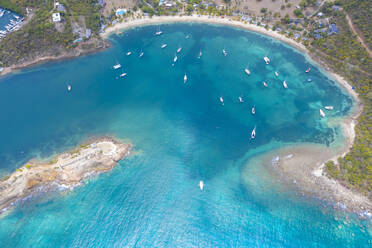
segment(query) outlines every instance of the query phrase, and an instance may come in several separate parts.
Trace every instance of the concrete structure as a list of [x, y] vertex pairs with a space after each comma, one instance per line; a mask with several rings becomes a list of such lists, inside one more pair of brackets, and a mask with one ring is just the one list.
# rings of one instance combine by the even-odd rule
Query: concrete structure
[[53, 22], [60, 22], [61, 20], [61, 18], [60, 13], [53, 13], [52, 16]]

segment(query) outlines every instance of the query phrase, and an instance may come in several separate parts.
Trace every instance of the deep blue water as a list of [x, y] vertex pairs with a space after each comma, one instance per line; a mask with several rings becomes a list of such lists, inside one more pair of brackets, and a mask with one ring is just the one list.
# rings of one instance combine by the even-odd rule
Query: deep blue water
[[[111, 172], [99, 176], [71, 192], [40, 197], [25, 203], [0, 221], [0, 244], [4, 247], [368, 247], [372, 244], [370, 225], [352, 215], [346, 221], [344, 213], [327, 207], [316, 201], [301, 197], [274, 180], [266, 170], [260, 167], [257, 156], [288, 143], [310, 142], [329, 145], [339, 137], [339, 129], [327, 127], [327, 120], [349, 114], [353, 103], [351, 98], [338, 87], [336, 83], [295, 50], [270, 38], [238, 29], [200, 24], [173, 24], [162, 26], [163, 36], [153, 36], [158, 27], [148, 26], [126, 31], [123, 36], [112, 35], [113, 47], [105, 51], [76, 59], [45, 64], [0, 79], [0, 176], [11, 172], [33, 157], [47, 157], [73, 147], [92, 136], [110, 135], [130, 141], [136, 146], [134, 155], [124, 160]], [[331, 104], [336, 108], [321, 121], [319, 107]], [[250, 140], [250, 134], [254, 126], [258, 127], [256, 139]], [[173, 58], [179, 45], [182, 49], [173, 68]], [[118, 61], [124, 68], [115, 71], [111, 67]], [[263, 59], [266, 54], [271, 58], [271, 65], [265, 65]], [[204, 180], [205, 186], [203, 193], [198, 186], [200, 180]], [[252, 73], [249, 77], [243, 71], [247, 65]], [[282, 80], [287, 80], [289, 89], [283, 89]], [[182, 78], [186, 72], [189, 80], [185, 85]], [[127, 78], [118, 78], [123, 71], [128, 73]], [[256, 115], [250, 114], [252, 105], [256, 107]], [[72, 91], [68, 94], [66, 85], [71, 83]], [[229, 56], [223, 57], [222, 48], [227, 50]], [[239, 103], [238, 96], [243, 96], [245, 103]], [[268, 82], [269, 88], [263, 87], [262, 81]], [[137, 58], [141, 50], [145, 53], [142, 58]], [[159, 48], [164, 42], [169, 45], [163, 49]], [[224, 106], [219, 101], [220, 95], [224, 98]], [[309, 75], [304, 72], [309, 66], [311, 70]], [[204, 55], [197, 59], [200, 49]], [[124, 55], [129, 51], [133, 53], [129, 56]], [[306, 82], [310, 76], [313, 82]]]

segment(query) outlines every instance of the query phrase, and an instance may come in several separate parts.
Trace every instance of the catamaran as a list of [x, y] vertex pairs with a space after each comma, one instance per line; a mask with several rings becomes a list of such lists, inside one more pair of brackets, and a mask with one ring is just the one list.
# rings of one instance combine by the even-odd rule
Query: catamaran
[[128, 56], [132, 54], [132, 53], [130, 51], [125, 54]]
[[220, 101], [222, 104], [223, 106], [224, 102], [223, 97], [221, 95], [220, 97]]
[[224, 56], [227, 56], [227, 53], [225, 49], [223, 49], [222, 52]]
[[255, 106], [253, 106], [251, 110], [251, 112], [254, 116], [255, 112]]
[[67, 87], [69, 93], [71, 90], [71, 85], [69, 85]]
[[166, 45], [168, 44], [162, 44], [161, 47], [162, 49], [168, 46]]
[[142, 50], [139, 55], [139, 59], [140, 58], [144, 55], [144, 52]]
[[321, 117], [325, 117], [325, 114], [322, 109], [319, 109], [320, 115]]
[[328, 110], [333, 110], [335, 108], [332, 106], [325, 106], [324, 108]]
[[186, 83], [188, 78], [187, 77], [187, 76], [185, 72], [184, 79], [184, 83]]
[[283, 86], [284, 88], [288, 88], [288, 86], [286, 82], [287, 81], [283, 81]]
[[204, 191], [203, 190], [204, 186], [204, 182], [202, 181], [200, 181], [199, 184], [200, 190]]
[[197, 58], [200, 59], [202, 55], [202, 52], [201, 49]]
[[177, 53], [181, 52], [182, 48], [183, 47], [179, 47], [177, 50]]
[[309, 73], [311, 69], [311, 68], [310, 67], [304, 72]]
[[244, 102], [243, 98], [240, 96], [238, 98], [240, 103]]
[[270, 59], [266, 56], [264, 58], [265, 63], [268, 64], [270, 63]]
[[265, 82], [263, 82], [264, 87], [268, 87], [268, 84]]
[[247, 68], [245, 68], [245, 70], [246, 74], [250, 75], [251, 73], [249, 69]]
[[119, 64], [114, 65], [113, 68], [113, 69], [117, 70], [117, 69], [121, 68], [121, 64], [117, 63]]
[[121, 78], [126, 76], [127, 74], [128, 73], [124, 73], [120, 74], [120, 76]]
[[175, 64], [178, 58], [176, 54], [173, 61], [174, 61], [174, 62]]
[[252, 131], [251, 135], [251, 139], [254, 139], [256, 135], [256, 125]]
[[275, 72], [275, 76], [278, 77], [279, 76], [278, 72]]

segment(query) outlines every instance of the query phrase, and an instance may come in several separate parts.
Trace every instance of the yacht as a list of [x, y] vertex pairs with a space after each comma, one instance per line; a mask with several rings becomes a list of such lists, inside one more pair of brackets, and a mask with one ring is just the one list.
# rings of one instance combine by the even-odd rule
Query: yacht
[[245, 68], [245, 70], [246, 74], [250, 75], [251, 73], [249, 69], [247, 68]]
[[244, 102], [243, 98], [240, 96], [238, 98], [240, 103]]
[[322, 109], [319, 109], [320, 115], [321, 117], [325, 117], [325, 114]]
[[275, 72], [275, 76], [278, 77], [279, 76], [278, 72]]
[[174, 62], [175, 64], [178, 58], [176, 54], [173, 61], [174, 61]]
[[256, 125], [252, 131], [251, 135], [251, 139], [254, 139], [256, 135]]
[[185, 72], [184, 79], [184, 83], [186, 83], [188, 78], [187, 77], [187, 76]]
[[223, 106], [224, 102], [223, 97], [221, 95], [220, 97], [220, 101], [222, 104]]
[[254, 116], [255, 112], [255, 106], [253, 106], [251, 110], [251, 112]]
[[309, 73], [311, 69], [311, 68], [310, 67], [304, 72]]
[[268, 84], [265, 82], [263, 82], [264, 87], [268, 87]]
[[199, 184], [200, 190], [204, 191], [203, 190], [204, 186], [204, 182], [202, 181], [200, 181]]
[[223, 49], [222, 52], [224, 56], [227, 56], [227, 53], [225, 49]]
[[202, 52], [201, 49], [197, 58], [200, 59], [202, 55]]
[[70, 86], [72, 85], [68, 85], [67, 87], [69, 93], [70, 92], [72, 87]]
[[166, 45], [168, 44], [162, 44], [161, 47], [162, 49], [168, 46]]
[[128, 56], [132, 54], [132, 53], [130, 51], [125, 54]]
[[332, 106], [325, 106], [324, 108], [328, 110], [333, 110], [335, 108]]
[[119, 64], [117, 64], [112, 67], [116, 70], [120, 68], [121, 68], [121, 64], [117, 63]]
[[142, 50], [139, 55], [139, 59], [140, 58], [144, 55], [144, 52]]
[[120, 74], [120, 76], [121, 78], [126, 76], [127, 74], [128, 73], [124, 73]]
[[177, 50], [177, 53], [181, 52], [182, 48], [183, 47], [179, 47]]
[[288, 86], [286, 82], [287, 81], [283, 81], [283, 86], [284, 88], [288, 88]]
[[268, 64], [270, 63], [270, 59], [266, 56], [264, 58], [265, 63]]

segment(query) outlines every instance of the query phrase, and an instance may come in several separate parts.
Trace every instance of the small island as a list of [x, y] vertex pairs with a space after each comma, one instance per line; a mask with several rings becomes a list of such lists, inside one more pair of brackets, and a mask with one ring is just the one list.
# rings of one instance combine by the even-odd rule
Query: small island
[[109, 171], [117, 165], [118, 161], [129, 155], [133, 146], [130, 144], [126, 144], [114, 139], [106, 138], [95, 139], [83, 144], [71, 151], [60, 154], [48, 162], [44, 162], [30, 161], [18, 169], [10, 175], [0, 179], [0, 214], [15, 207], [18, 202], [34, 194], [34, 193], [70, 188], [80, 185], [83, 180], [104, 172]]

